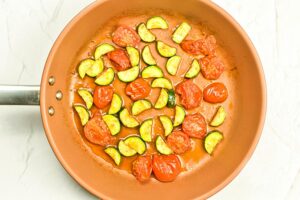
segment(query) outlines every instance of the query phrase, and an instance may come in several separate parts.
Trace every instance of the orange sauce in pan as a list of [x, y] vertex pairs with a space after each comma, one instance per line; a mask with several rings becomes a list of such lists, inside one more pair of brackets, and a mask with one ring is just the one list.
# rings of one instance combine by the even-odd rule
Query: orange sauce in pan
[[[188, 69], [194, 57], [187, 54], [181, 49], [179, 45], [175, 43], [171, 40], [171, 36], [177, 25], [184, 21], [188, 22], [193, 27], [186, 39], [198, 39], [207, 35], [214, 34], [206, 26], [195, 20], [186, 18], [175, 13], [150, 11], [142, 14], [128, 13], [115, 17], [101, 27], [95, 35], [80, 51], [74, 60], [70, 90], [72, 93], [71, 98], [71, 102], [85, 104], [77, 93], [77, 89], [82, 87], [94, 89], [96, 86], [94, 83], [94, 78], [85, 77], [83, 80], [77, 75], [77, 66], [80, 61], [89, 57], [92, 57], [95, 49], [98, 45], [105, 42], [113, 44], [111, 40], [111, 33], [115, 30], [117, 26], [123, 24], [132, 27], [136, 27], [139, 23], [144, 22], [152, 16], [161, 16], [169, 23], [169, 30], [160, 30], [158, 29], [150, 30], [158, 37], [156, 38], [172, 46], [177, 48], [177, 55], [181, 55], [182, 59], [181, 64], [176, 76], [169, 75], [165, 68], [167, 59], [160, 56], [157, 52], [155, 47], [155, 43], [148, 44], [154, 57], [157, 61], [157, 65], [162, 69], [166, 78], [170, 79], [174, 86], [181, 82], [185, 73]], [[217, 81], [225, 84], [228, 90], [229, 95], [226, 101], [222, 103], [227, 111], [227, 118], [224, 124], [217, 128], [224, 134], [226, 140], [228, 131], [231, 123], [231, 119], [235, 108], [235, 82], [236, 72], [235, 68], [230, 61], [229, 57], [221, 47], [221, 43], [216, 36], [218, 46], [217, 51], [217, 55], [222, 58], [225, 65], [225, 71]], [[102, 162], [104, 160], [110, 163], [114, 166], [126, 171], [131, 172], [131, 163], [136, 157], [123, 157], [120, 166], [116, 166], [108, 155], [103, 151], [104, 147], [90, 143], [84, 136], [82, 127], [79, 118], [74, 111], [74, 116], [79, 133], [80, 133], [85, 145], [90, 151], [94, 158]], [[190, 170], [206, 162], [210, 157], [204, 150], [202, 140], [192, 138], [192, 149], [182, 155], [179, 155], [182, 162], [183, 169]], [[150, 118], [154, 118], [153, 131], [153, 138], [157, 135], [163, 135], [164, 130], [157, 116], [165, 114], [173, 118], [175, 109], [166, 107], [160, 110], [152, 109], [145, 111], [136, 117], [140, 122]], [[202, 101], [201, 105], [197, 108], [190, 110], [186, 110], [188, 114], [199, 112], [205, 117], [208, 125], [216, 110], [220, 104], [210, 104]], [[125, 94], [126, 83], [121, 82], [115, 75], [113, 85], [114, 91], [122, 97], [125, 106], [130, 112], [133, 101]], [[129, 135], [139, 135], [138, 128], [127, 128], [122, 126], [121, 132], [116, 136], [118, 140], [124, 138]], [[193, 81], [203, 90], [205, 86], [212, 82], [203, 78], [201, 72]], [[152, 88], [150, 95], [146, 99], [150, 100], [154, 106], [159, 94], [160, 89], [156, 88]], [[154, 142], [147, 143], [148, 148], [146, 154], [150, 154], [156, 152]], [[139, 46], [140, 52], [146, 44], [141, 42]], [[147, 66], [141, 60], [140, 65], [141, 69]], [[176, 104], [180, 103], [180, 98], [176, 94]], [[105, 114], [109, 107], [102, 109], [101, 113]], [[215, 129], [207, 125], [208, 132]], [[222, 143], [217, 148], [216, 153], [222, 148]], [[91, 111], [93, 112], [97, 110], [94, 105]], [[146, 79], [151, 83], [152, 79]]]

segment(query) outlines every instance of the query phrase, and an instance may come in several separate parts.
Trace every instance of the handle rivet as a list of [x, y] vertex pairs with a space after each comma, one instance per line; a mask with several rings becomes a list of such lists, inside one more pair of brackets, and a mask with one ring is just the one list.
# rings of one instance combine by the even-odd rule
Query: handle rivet
[[59, 89], [56, 93], [56, 98], [57, 100], [61, 100], [63, 98], [63, 94]]
[[50, 76], [48, 81], [49, 85], [52, 85], [50, 86], [54, 85], [55, 81], [55, 79], [52, 75], [51, 78]]
[[48, 112], [50, 116], [53, 116], [55, 112], [54, 108], [51, 106], [48, 108]]

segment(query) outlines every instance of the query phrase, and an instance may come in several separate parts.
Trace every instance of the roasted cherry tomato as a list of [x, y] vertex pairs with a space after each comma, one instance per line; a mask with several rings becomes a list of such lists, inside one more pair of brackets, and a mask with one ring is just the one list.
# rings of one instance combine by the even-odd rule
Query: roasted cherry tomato
[[140, 43], [140, 38], [139, 36], [133, 28], [123, 25], [121, 25], [116, 29], [112, 35], [112, 41], [116, 44], [122, 47], [131, 46], [135, 47], [136, 46]]
[[130, 83], [126, 86], [125, 92], [131, 99], [135, 101], [136, 100], [143, 99], [148, 96], [151, 90], [151, 88], [147, 81], [146, 82], [143, 78], [139, 78], [134, 81]]
[[135, 176], [138, 181], [143, 182], [148, 181], [150, 178], [152, 170], [152, 159], [150, 155], [145, 155], [147, 156], [140, 156], [135, 160], [133, 161], [132, 166], [132, 172], [134, 176]]
[[112, 63], [115, 68], [119, 71], [122, 71], [127, 69], [131, 67], [130, 61], [128, 56], [126, 52], [124, 50], [120, 49], [115, 49], [117, 50], [112, 51], [107, 54], [107, 56]]
[[101, 109], [102, 108], [106, 107], [111, 101], [113, 96], [113, 88], [110, 86], [97, 86], [94, 91], [94, 97], [93, 101], [96, 106]]
[[174, 155], [154, 155], [152, 160], [153, 170], [155, 177], [160, 181], [165, 182], [169, 182], [175, 180], [175, 179], [181, 171], [181, 164], [179, 159], [176, 155], [172, 154]]
[[217, 57], [205, 57], [200, 60], [201, 64], [201, 72], [204, 77], [205, 78], [209, 80], [214, 80], [218, 79], [223, 72], [225, 68], [225, 67], [221, 59]]
[[219, 103], [223, 102], [227, 99], [228, 95], [228, 93], [227, 89], [224, 84], [219, 82], [216, 82], [209, 85], [205, 88], [203, 94], [204, 92], [204, 100], [210, 103]]
[[216, 40], [214, 36], [211, 35], [206, 38], [204, 38], [196, 40], [184, 40], [180, 45], [183, 50], [188, 53], [194, 55], [198, 55], [202, 54], [207, 56], [211, 56], [215, 55], [216, 44]]
[[182, 129], [188, 136], [197, 138], [202, 139], [205, 137], [207, 131], [207, 127], [205, 119], [200, 113], [194, 113], [196, 114], [191, 114], [186, 116], [184, 120], [182, 125]]
[[115, 139], [111, 134], [107, 126], [103, 120], [101, 116], [97, 115], [88, 121], [84, 128], [84, 134], [87, 139], [91, 142], [102, 146], [106, 146], [114, 143], [115, 141]]
[[191, 144], [189, 136], [181, 131], [174, 131], [168, 136], [167, 141], [168, 146], [174, 151], [174, 153], [178, 154], [182, 154], [191, 149]]
[[180, 95], [181, 97], [181, 103], [186, 109], [190, 109], [198, 107], [200, 105], [202, 98], [202, 92], [200, 88], [190, 80], [185, 80], [177, 85], [176, 88], [176, 93]]

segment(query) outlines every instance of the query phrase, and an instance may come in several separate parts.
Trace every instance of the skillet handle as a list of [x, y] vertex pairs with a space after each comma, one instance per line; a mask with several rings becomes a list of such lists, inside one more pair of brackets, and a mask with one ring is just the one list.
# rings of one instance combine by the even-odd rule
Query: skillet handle
[[39, 105], [40, 103], [40, 86], [28, 86], [10, 85], [0, 85], [0, 105]]

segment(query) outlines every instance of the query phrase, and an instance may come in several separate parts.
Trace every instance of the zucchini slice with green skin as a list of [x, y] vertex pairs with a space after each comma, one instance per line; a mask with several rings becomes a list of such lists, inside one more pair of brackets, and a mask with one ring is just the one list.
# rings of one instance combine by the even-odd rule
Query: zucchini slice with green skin
[[211, 155], [215, 149], [216, 147], [223, 139], [224, 138], [222, 133], [216, 130], [214, 131], [210, 131], [212, 132], [208, 133], [204, 140], [204, 147], [207, 153]]
[[173, 153], [173, 152], [168, 146], [164, 140], [161, 136], [157, 136], [155, 144], [156, 146], [157, 151], [162, 154], [167, 155], [169, 155]]
[[190, 31], [191, 30], [191, 26], [187, 23], [186, 22], [182, 22], [177, 28], [174, 32], [172, 36], [172, 40], [175, 42], [179, 44], [183, 41]]
[[167, 106], [171, 108], [175, 107], [176, 103], [176, 98], [174, 90], [169, 90], [168, 93], [168, 101]]
[[181, 61], [181, 57], [176, 55], [177, 56], [171, 56], [173, 57], [169, 58], [166, 64], [166, 68], [169, 74], [174, 75], [172, 76], [176, 75], [178, 69]]
[[151, 142], [152, 140], [152, 131], [153, 119], [148, 119], [143, 122], [142, 123], [139, 129], [139, 132], [142, 139], [146, 142]]
[[81, 122], [82, 126], [86, 125], [86, 124], [88, 121], [90, 117], [90, 114], [87, 108], [84, 106], [80, 104], [76, 104], [75, 103], [74, 108], [78, 114], [79, 117]]
[[142, 74], [142, 78], [159, 78], [163, 77], [163, 71], [158, 66], [152, 65], [154, 66], [149, 66], [143, 69]]
[[92, 66], [86, 71], [86, 74], [91, 77], [95, 77], [102, 72], [103, 72], [104, 66], [102, 59], [101, 58], [97, 60], [96, 60]]
[[102, 43], [104, 44], [99, 45], [96, 49], [94, 53], [94, 57], [96, 61], [97, 60], [101, 58], [101, 56], [102, 56], [114, 50], [116, 48], [110, 44], [106, 43]]
[[122, 160], [121, 154], [120, 153], [117, 148], [113, 147], [108, 147], [104, 149], [105, 153], [107, 154], [114, 160], [115, 164], [119, 166]]
[[110, 131], [111, 135], [116, 135], [120, 132], [121, 128], [121, 126], [120, 122], [118, 118], [112, 115], [104, 115], [103, 118], [104, 121]]
[[151, 86], [151, 87], [156, 88], [156, 87], [161, 88], [165, 88], [170, 90], [172, 89], [172, 85], [171, 81], [165, 78], [157, 78], [153, 80]]
[[114, 79], [114, 70], [112, 68], [108, 68], [107, 70], [103, 72], [96, 78], [95, 83], [98, 85], [103, 86], [108, 85], [112, 83]]
[[139, 126], [139, 122], [132, 116], [131, 116], [126, 108], [125, 107], [122, 111], [121, 109], [119, 116], [121, 121], [123, 125], [129, 128], [133, 128]]
[[168, 22], [167, 24], [166, 20], [159, 16], [154, 16], [147, 20], [146, 25], [147, 29], [168, 29]]
[[226, 116], [226, 112], [223, 106], [220, 106], [217, 111], [212, 120], [210, 123], [210, 126], [216, 127], [222, 125], [225, 120]]
[[157, 109], [161, 109], [163, 108], [167, 105], [168, 101], [168, 91], [166, 89], [162, 88], [160, 92], [160, 94], [156, 102], [154, 107]]
[[119, 79], [123, 82], [131, 82], [135, 80], [139, 75], [139, 66], [135, 66], [127, 70], [118, 72], [117, 74]]
[[141, 39], [145, 42], [152, 42], [156, 40], [156, 36], [148, 30], [145, 24], [143, 23], [142, 22], [139, 26], [138, 24], [137, 31]]
[[164, 133], [166, 137], [167, 136], [172, 133], [173, 129], [173, 123], [171, 119], [169, 119], [171, 118], [165, 115], [163, 115], [159, 117], [161, 123], [162, 123], [164, 129]]
[[156, 65], [156, 62], [150, 50], [150, 47], [147, 45], [143, 48], [142, 53], [142, 57], [144, 62], [149, 65]]
[[201, 68], [199, 62], [195, 59], [194, 59], [191, 65], [191, 66], [187, 72], [186, 71], [185, 77], [188, 78], [192, 78], [196, 77], [199, 73]]
[[126, 46], [127, 53], [128, 53], [131, 65], [131, 66], [135, 66], [139, 65], [140, 59], [140, 57], [139, 50], [133, 47], [129, 46], [127, 48]]
[[87, 71], [94, 65], [95, 61], [91, 59], [84, 59], [86, 60], [82, 60], [79, 65], [78, 68], [78, 72], [81, 79], [83, 79], [84, 78]]
[[141, 113], [146, 110], [151, 109], [152, 106], [150, 101], [146, 100], [138, 100], [134, 102], [132, 106], [132, 115], [137, 115]]
[[121, 97], [117, 94], [113, 94], [113, 96], [110, 107], [108, 113], [109, 114], [114, 114], [118, 113], [121, 109], [123, 104], [123, 101]]
[[87, 108], [90, 109], [92, 107], [93, 103], [93, 97], [91, 93], [88, 89], [84, 88], [79, 88], [77, 92], [78, 92], [79, 96], [83, 99], [85, 103]]
[[176, 105], [175, 110], [175, 115], [174, 122], [173, 126], [175, 127], [181, 125], [183, 122], [185, 118], [186, 113], [183, 107], [181, 106]]
[[133, 149], [131, 148], [127, 145], [125, 143], [123, 140], [120, 140], [118, 144], [118, 149], [121, 154], [126, 157], [134, 156], [137, 152]]
[[134, 150], [139, 154], [141, 155], [142, 154], [146, 151], [146, 145], [145, 143], [140, 137], [136, 136], [131, 136], [127, 137], [124, 141], [124, 143], [129, 147]]
[[171, 57], [175, 55], [177, 51], [178, 50], [174, 47], [172, 47], [167, 44], [166, 44], [161, 41], [157, 41], [157, 45], [156, 46], [158, 51], [161, 56], [166, 57]]

